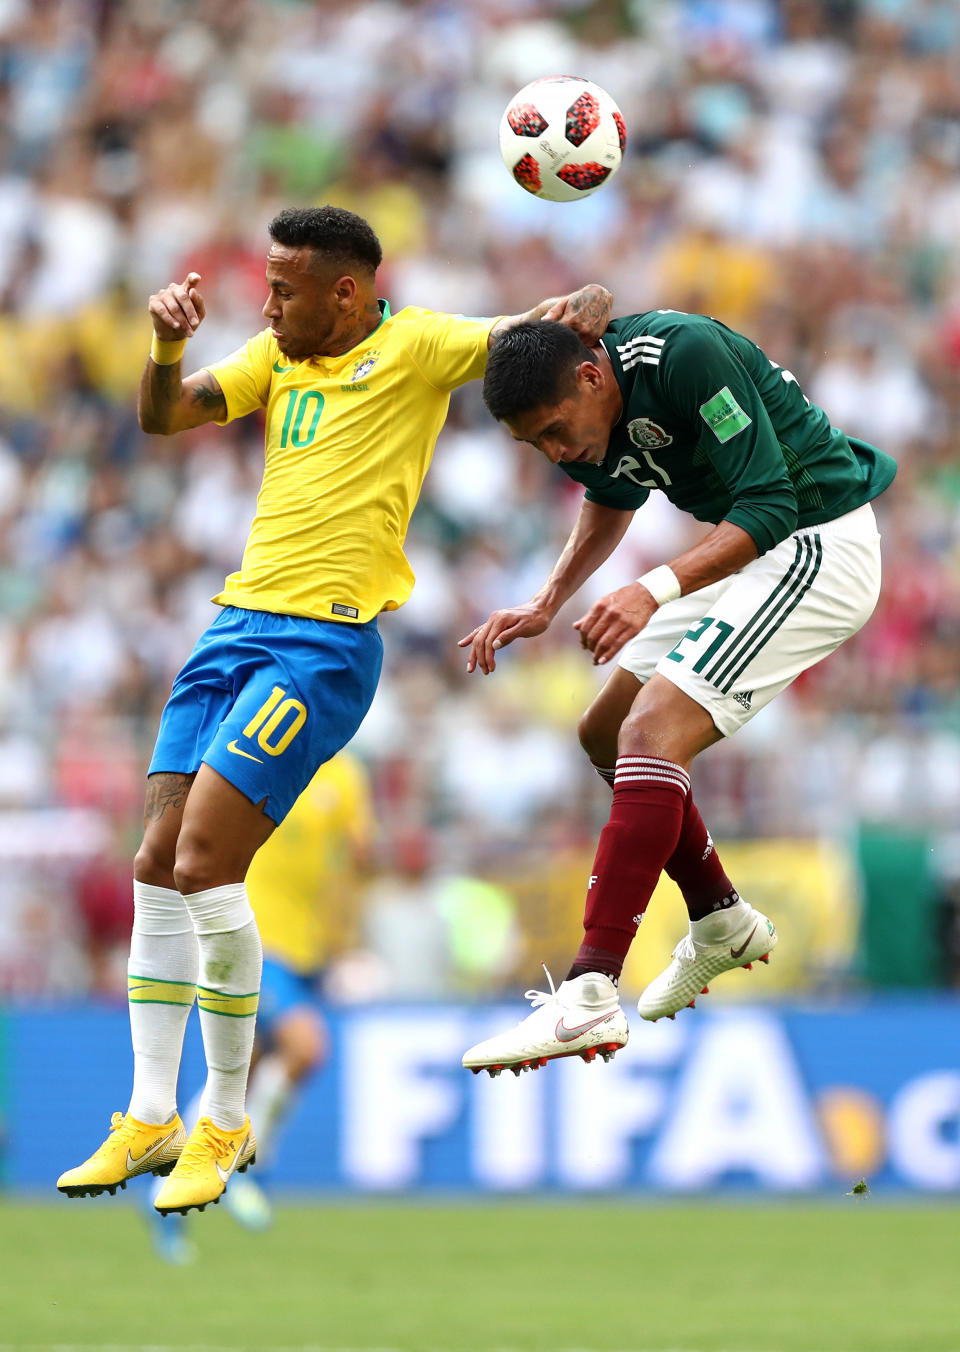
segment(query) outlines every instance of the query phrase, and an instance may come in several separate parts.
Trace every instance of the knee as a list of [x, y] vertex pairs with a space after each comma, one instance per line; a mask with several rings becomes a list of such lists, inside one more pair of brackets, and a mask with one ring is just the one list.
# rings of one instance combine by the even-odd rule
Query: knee
[[581, 717], [577, 730], [579, 742], [583, 750], [594, 764], [606, 768], [614, 766], [617, 753], [617, 729], [611, 729], [594, 704]]
[[675, 752], [668, 730], [657, 716], [655, 711], [641, 706], [629, 714], [620, 728], [618, 751], [620, 755], [645, 755], [658, 758], [673, 759]]
[[133, 873], [135, 880], [146, 885], [175, 889], [176, 885], [174, 875], [174, 852], [158, 848], [146, 835], [134, 859]]
[[193, 834], [184, 839], [183, 832], [178, 842], [173, 870], [175, 885], [182, 895], [187, 896], [239, 880], [225, 877], [221, 861], [210, 843]]

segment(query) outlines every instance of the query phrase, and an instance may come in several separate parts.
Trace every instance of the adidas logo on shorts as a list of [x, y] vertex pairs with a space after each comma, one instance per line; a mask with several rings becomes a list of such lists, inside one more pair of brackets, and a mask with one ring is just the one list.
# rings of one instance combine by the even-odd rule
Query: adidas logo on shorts
[[734, 694], [733, 699], [745, 709], [750, 711], [753, 691], [741, 692]]

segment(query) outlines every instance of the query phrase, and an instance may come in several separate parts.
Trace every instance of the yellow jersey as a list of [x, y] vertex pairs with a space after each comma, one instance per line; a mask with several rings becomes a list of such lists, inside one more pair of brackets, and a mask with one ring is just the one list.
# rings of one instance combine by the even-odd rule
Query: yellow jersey
[[399, 608], [410, 595], [415, 577], [402, 551], [405, 536], [454, 388], [484, 374], [488, 336], [495, 319], [470, 319], [408, 306], [393, 316], [383, 301], [381, 323], [362, 342], [341, 356], [287, 360], [269, 329], [261, 331], [230, 357], [208, 368], [225, 395], [228, 422], [261, 408], [266, 408], [265, 468], [256, 511], [239, 572], [229, 575], [215, 603], [341, 622], [367, 622], [382, 610]]
[[326, 957], [328, 929], [337, 927], [337, 910], [357, 910], [357, 862], [371, 840], [373, 827], [372, 802], [366, 774], [360, 762], [348, 753], [341, 753], [322, 766], [282, 822], [255, 855], [246, 878], [248, 896], [256, 916], [265, 955], [303, 974], [318, 969]]

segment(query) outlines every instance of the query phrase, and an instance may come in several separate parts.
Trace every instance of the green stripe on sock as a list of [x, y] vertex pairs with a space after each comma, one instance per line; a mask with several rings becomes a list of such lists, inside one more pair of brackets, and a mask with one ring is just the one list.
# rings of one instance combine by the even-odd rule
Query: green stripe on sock
[[178, 982], [161, 979], [128, 975], [128, 1001], [134, 1003], [158, 1003], [191, 1006], [196, 996], [196, 987], [191, 983]]
[[208, 988], [198, 987], [198, 1003], [200, 1010], [228, 1017], [245, 1018], [254, 1016], [257, 1012], [259, 992], [243, 994], [231, 994], [212, 990]]

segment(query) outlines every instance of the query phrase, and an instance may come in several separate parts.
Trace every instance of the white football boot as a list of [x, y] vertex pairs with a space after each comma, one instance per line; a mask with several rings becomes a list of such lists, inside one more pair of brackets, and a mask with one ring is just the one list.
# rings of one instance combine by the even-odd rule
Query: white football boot
[[696, 996], [708, 993], [708, 983], [723, 972], [739, 967], [750, 969], [754, 961], [766, 962], [779, 937], [772, 921], [741, 898], [731, 907], [690, 923], [689, 933], [677, 944], [669, 966], [646, 987], [638, 1003], [638, 1011], [644, 1019], [655, 1021], [662, 1017], [673, 1018], [679, 1009], [695, 1006]]
[[607, 1061], [628, 1041], [629, 1029], [620, 1005], [617, 987], [608, 976], [598, 973], [586, 973], [555, 988], [549, 972], [544, 968], [550, 987], [549, 992], [529, 990], [524, 995], [533, 1005], [533, 1012], [511, 1029], [475, 1045], [463, 1055], [462, 1065], [476, 1074], [485, 1068], [493, 1078], [506, 1068], [518, 1075], [524, 1070], [538, 1069], [552, 1059], [577, 1055], [590, 1062], [598, 1055]]

